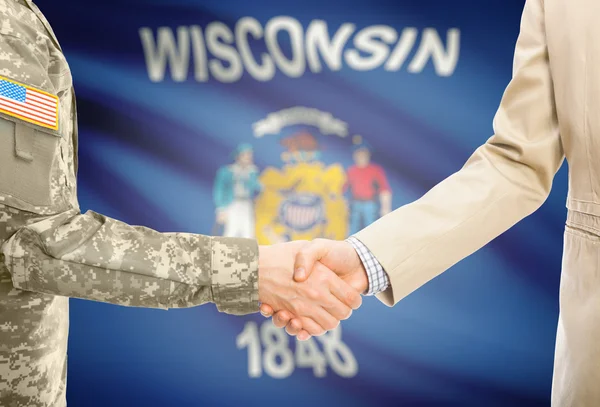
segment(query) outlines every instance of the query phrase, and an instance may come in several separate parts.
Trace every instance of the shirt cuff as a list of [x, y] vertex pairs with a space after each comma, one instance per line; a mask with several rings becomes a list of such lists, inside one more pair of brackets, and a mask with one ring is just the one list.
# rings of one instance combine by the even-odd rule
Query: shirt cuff
[[256, 241], [250, 239], [234, 238], [212, 237], [212, 290], [214, 302], [220, 312], [236, 315], [243, 315], [259, 311], [258, 280], [258, 246]]
[[351, 244], [356, 251], [367, 273], [369, 286], [364, 295], [372, 296], [384, 291], [389, 287], [389, 277], [379, 262], [367, 247], [359, 240], [356, 237], [352, 236], [345, 240]]

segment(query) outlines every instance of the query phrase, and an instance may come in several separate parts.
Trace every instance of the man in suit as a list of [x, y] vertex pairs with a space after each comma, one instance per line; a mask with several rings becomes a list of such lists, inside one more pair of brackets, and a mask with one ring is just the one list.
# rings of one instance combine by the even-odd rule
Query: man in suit
[[[375, 291], [382, 302], [391, 306], [462, 259], [474, 252], [539, 208], [548, 196], [554, 176], [566, 156], [569, 163], [569, 187], [560, 296], [560, 313], [557, 332], [552, 397], [553, 406], [599, 406], [600, 402], [600, 116], [600, 49], [599, 2], [592, 0], [526, 0], [515, 52], [513, 77], [504, 94], [494, 120], [494, 135], [470, 157], [462, 169], [441, 182], [418, 200], [396, 210], [358, 233], [346, 242], [319, 240], [299, 253], [296, 266], [298, 281], [306, 277], [317, 259], [351, 282], [366, 271], [372, 280], [380, 283]], [[288, 325], [288, 332], [307, 338], [300, 321], [291, 320]], [[291, 315], [281, 312], [275, 322], [284, 325]], [[271, 310], [266, 305], [261, 311], [269, 316]]]

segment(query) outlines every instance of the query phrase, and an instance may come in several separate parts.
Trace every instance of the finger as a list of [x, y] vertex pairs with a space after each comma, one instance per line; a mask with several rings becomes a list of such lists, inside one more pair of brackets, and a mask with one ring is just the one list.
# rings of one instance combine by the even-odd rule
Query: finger
[[318, 336], [322, 335], [328, 331], [319, 324], [312, 319], [307, 317], [302, 317], [300, 318], [304, 331], [305, 331], [311, 336]]
[[362, 304], [362, 298], [358, 291], [357, 291], [351, 286], [339, 277], [335, 276], [334, 278], [328, 278], [329, 289], [332, 294], [340, 301], [344, 304], [352, 309], [358, 309]]
[[332, 316], [335, 320], [339, 321], [348, 319], [352, 313], [352, 308], [343, 303], [335, 297], [331, 296], [326, 303], [322, 304], [323, 309]]
[[293, 317], [288, 311], [284, 310], [280, 311], [278, 311], [273, 317], [273, 323], [276, 327], [281, 328], [285, 327], [292, 318]]
[[[310, 308], [311, 309], [305, 316], [311, 319], [323, 329], [324, 331], [328, 331], [336, 328], [339, 324], [339, 320], [334, 317], [328, 312], [320, 306], [315, 306]], [[317, 334], [312, 331], [305, 324], [303, 319], [302, 322], [303, 328], [316, 337]]]
[[305, 341], [311, 338], [311, 336], [307, 331], [303, 330], [299, 333], [298, 332], [297, 339], [300, 341]]
[[289, 335], [294, 336], [298, 335], [303, 329], [302, 328], [302, 324], [300, 320], [301, 319], [294, 318], [288, 323], [286, 327], [286, 331]]
[[[348, 319], [352, 312], [352, 308], [341, 300], [334, 293], [335, 289], [328, 289], [324, 287], [316, 292], [320, 293], [316, 297], [313, 292], [311, 299], [321, 305], [322, 309], [326, 311], [332, 317], [337, 321]], [[334, 275], [331, 277], [327, 278], [324, 282], [328, 285], [333, 288], [339, 285], [347, 285], [345, 282]], [[350, 287], [341, 289], [341, 292], [345, 295], [353, 296], [353, 293], [357, 293]], [[326, 327], [321, 321], [317, 321], [324, 327]], [[344, 297], [338, 293], [342, 298]]]
[[294, 268], [294, 280], [297, 282], [303, 282], [309, 277], [316, 262], [326, 256], [329, 249], [327, 244], [320, 240], [314, 240], [303, 247], [296, 256]]
[[267, 318], [272, 316], [274, 312], [274, 310], [269, 305], [265, 304], [261, 304], [260, 308], [260, 312], [263, 316]]

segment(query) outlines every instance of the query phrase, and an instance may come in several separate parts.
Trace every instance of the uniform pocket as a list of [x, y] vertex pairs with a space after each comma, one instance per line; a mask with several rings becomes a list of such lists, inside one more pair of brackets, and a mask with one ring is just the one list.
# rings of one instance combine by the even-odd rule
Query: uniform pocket
[[9, 117], [0, 116], [0, 202], [20, 209], [32, 211], [45, 211], [57, 200], [53, 199], [52, 173], [55, 167], [55, 162], [60, 155], [59, 138], [59, 133], [39, 126], [30, 125], [18, 120], [13, 120]]

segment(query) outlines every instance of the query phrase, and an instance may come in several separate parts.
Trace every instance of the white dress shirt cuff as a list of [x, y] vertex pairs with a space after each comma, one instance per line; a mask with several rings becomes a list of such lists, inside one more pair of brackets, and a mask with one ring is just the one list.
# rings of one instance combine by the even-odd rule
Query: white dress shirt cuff
[[364, 295], [372, 296], [386, 290], [389, 286], [389, 277], [379, 262], [365, 245], [355, 237], [352, 236], [345, 240], [351, 244], [356, 251], [367, 273], [369, 286]]

